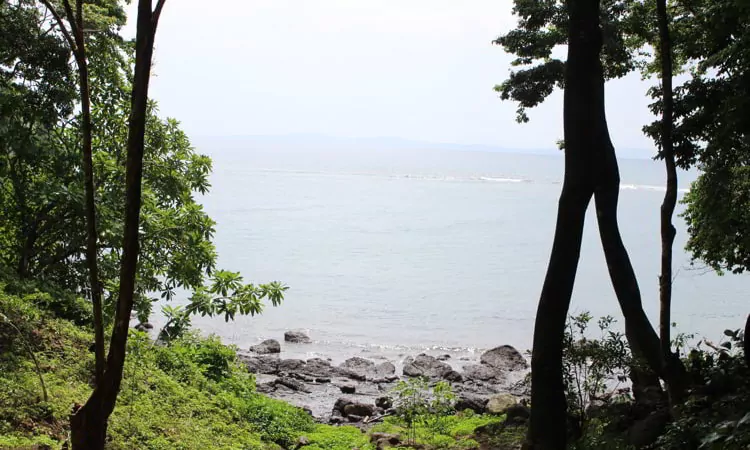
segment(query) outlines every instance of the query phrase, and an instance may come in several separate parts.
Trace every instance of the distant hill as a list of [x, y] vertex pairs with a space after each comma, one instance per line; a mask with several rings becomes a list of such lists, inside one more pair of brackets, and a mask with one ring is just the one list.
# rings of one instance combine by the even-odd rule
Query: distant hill
[[[442, 150], [511, 153], [522, 153], [542, 155], [562, 155], [557, 148], [523, 148], [517, 149], [491, 145], [477, 144], [443, 143], [427, 142], [394, 137], [337, 137], [311, 133], [307, 134], [229, 136], [206, 136], [196, 137], [192, 139], [195, 146], [203, 149], [208, 152], [212, 150], [241, 150], [262, 149], [266, 150], [281, 149], [310, 150], [340, 150], [363, 151], [388, 150]], [[642, 149], [618, 149], [618, 155], [625, 158], [642, 159], [650, 159], [654, 153], [650, 150]]]

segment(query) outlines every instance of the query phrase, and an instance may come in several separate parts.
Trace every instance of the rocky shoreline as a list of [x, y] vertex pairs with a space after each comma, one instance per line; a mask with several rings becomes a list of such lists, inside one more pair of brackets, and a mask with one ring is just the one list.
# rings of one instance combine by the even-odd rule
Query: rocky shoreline
[[[335, 366], [330, 359], [318, 358], [303, 359], [283, 358], [281, 342], [270, 339], [239, 353], [240, 359], [257, 378], [257, 388], [259, 392], [306, 409], [320, 422], [337, 424], [346, 422], [364, 424], [387, 414], [392, 404], [389, 394], [399, 380], [420, 376], [434, 382], [449, 381], [458, 398], [457, 409], [471, 409], [479, 413], [498, 413], [523, 400], [523, 393], [515, 386], [528, 372], [528, 362], [514, 347], [505, 345], [488, 350], [482, 354], [478, 362], [454, 360], [448, 355], [431, 356], [424, 353], [406, 357], [401, 361], [376, 361], [358, 356], [352, 357]], [[284, 341], [294, 345], [310, 344], [311, 340], [305, 333], [297, 331], [285, 332]]]

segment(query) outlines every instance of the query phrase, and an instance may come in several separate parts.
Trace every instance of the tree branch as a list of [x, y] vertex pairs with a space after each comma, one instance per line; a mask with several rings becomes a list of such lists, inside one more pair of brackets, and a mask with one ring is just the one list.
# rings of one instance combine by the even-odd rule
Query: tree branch
[[67, 28], [64, 23], [62, 18], [54, 8], [48, 0], [41, 0], [42, 4], [47, 8], [54, 18], [57, 24], [70, 46], [72, 51], [75, 53], [77, 52], [77, 46], [75, 42]]
[[152, 15], [152, 34], [155, 35], [156, 29], [164, 4], [167, 0], [158, 0], [157, 4]]

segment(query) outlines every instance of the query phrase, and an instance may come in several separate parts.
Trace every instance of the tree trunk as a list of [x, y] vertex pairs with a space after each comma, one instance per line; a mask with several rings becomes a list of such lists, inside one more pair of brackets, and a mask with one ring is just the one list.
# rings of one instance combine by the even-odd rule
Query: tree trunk
[[100, 450], [104, 449], [106, 441], [107, 425], [108, 418], [103, 414], [100, 401], [93, 401], [93, 395], [85, 405], [74, 411], [70, 418], [71, 432], [71, 448], [74, 450]]
[[603, 96], [603, 78], [601, 85], [602, 94], [598, 92], [597, 78], [602, 78], [599, 57], [601, 37], [598, 25], [599, 0], [571, 0], [569, 4], [570, 21], [568, 55], [565, 77], [564, 109], [565, 157], [565, 177], [559, 205], [554, 243], [536, 316], [532, 357], [532, 404], [528, 446], [533, 449], [566, 449], [567, 423], [562, 367], [562, 345], [565, 326], [579, 259], [586, 211], [598, 179], [596, 159], [600, 157], [595, 151], [597, 141], [592, 125], [599, 114], [596, 104], [598, 96]]
[[102, 294], [98, 271], [98, 238], [96, 220], [95, 193], [93, 167], [91, 111], [88, 71], [82, 28], [80, 30], [78, 65], [80, 78], [80, 92], [82, 100], [83, 161], [85, 201], [86, 229], [86, 260], [89, 272], [89, 280], [93, 309], [95, 341], [96, 380], [97, 384], [101, 382], [104, 372], [105, 356], [102, 303]]
[[127, 147], [126, 178], [125, 226], [118, 299], [114, 325], [104, 377], [84, 406], [73, 413], [71, 420], [71, 429], [73, 450], [103, 450], [108, 419], [114, 410], [123, 375], [130, 316], [133, 307], [139, 248], [139, 233], [142, 173], [149, 83], [155, 33], [164, 0], [160, 0], [153, 12], [151, 0], [139, 0], [138, 7], [135, 66]]
[[[672, 73], [673, 69], [672, 50], [666, 0], [657, 0], [657, 10], [659, 30], [663, 107], [661, 146], [666, 168], [667, 179], [665, 196], [661, 208], [661, 271], [659, 279], [660, 293], [660, 334], [663, 363], [666, 372], [673, 372], [674, 356], [672, 352], [670, 335], [671, 325], [672, 277], [672, 256], [673, 244], [676, 232], [672, 222], [677, 200], [677, 174], [673, 144], [672, 132], [673, 128], [673, 86]], [[667, 385], [671, 405], [678, 403], [684, 398], [685, 386], [679, 380], [667, 379]]]
[[89, 273], [89, 280], [93, 308], [95, 340], [96, 384], [101, 382], [105, 368], [105, 355], [102, 312], [102, 287], [99, 281], [97, 257], [98, 257], [97, 245], [98, 238], [96, 222], [95, 192], [93, 171], [91, 107], [87, 58], [83, 25], [83, 1], [76, 2], [76, 10], [74, 14], [69, 0], [63, 0], [63, 5], [70, 27], [69, 32], [63, 20], [49, 0], [42, 0], [42, 2], [52, 14], [61, 31], [69, 44], [78, 68], [79, 79], [79, 91], [81, 99], [82, 161], [84, 176], [84, 186], [86, 229], [86, 261]]
[[750, 369], [750, 316], [749, 314], [745, 325], [744, 336], [743, 349], [745, 360]]

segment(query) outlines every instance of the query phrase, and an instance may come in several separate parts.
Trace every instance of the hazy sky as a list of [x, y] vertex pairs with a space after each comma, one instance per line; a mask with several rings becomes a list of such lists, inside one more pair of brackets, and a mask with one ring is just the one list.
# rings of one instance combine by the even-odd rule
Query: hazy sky
[[[490, 42], [514, 25], [511, 0], [199, 0], [168, 0], [157, 33], [152, 97], [159, 102], [162, 113], [179, 119], [191, 137], [227, 135], [269, 135], [299, 133], [317, 133], [335, 136], [362, 137], [388, 136], [436, 142], [495, 145], [510, 148], [550, 148], [562, 135], [562, 105], [559, 93], [531, 115], [531, 124], [519, 125], [514, 122], [516, 105], [500, 101], [492, 87], [507, 77], [511, 57]], [[648, 85], [635, 76], [608, 85], [607, 96], [609, 121], [615, 145], [621, 148], [651, 148], [651, 142], [642, 136], [641, 126], [649, 120], [645, 91]], [[134, 1], [130, 19], [135, 20]]]

